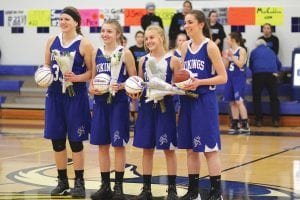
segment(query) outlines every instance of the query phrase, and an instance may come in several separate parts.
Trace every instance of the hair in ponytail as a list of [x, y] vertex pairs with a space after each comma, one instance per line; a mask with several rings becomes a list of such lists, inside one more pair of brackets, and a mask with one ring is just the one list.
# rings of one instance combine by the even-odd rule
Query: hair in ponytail
[[193, 15], [196, 19], [198, 22], [199, 23], [204, 23], [203, 29], [202, 31], [204, 36], [208, 38], [211, 38], [211, 35], [209, 26], [206, 19], [205, 15], [202, 11], [198, 10], [192, 10], [189, 14]]
[[239, 32], [232, 32], [229, 34], [230, 38], [234, 39], [236, 42], [237, 43], [247, 51], [247, 47], [245, 46], [246, 40], [243, 38], [241, 33]]

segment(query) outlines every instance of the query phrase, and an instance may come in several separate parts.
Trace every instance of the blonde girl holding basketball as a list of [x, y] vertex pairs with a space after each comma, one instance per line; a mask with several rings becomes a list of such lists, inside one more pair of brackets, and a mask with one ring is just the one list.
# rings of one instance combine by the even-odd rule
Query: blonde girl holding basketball
[[[141, 200], [147, 200], [152, 199], [151, 185], [151, 181], [153, 165], [154, 148], [164, 151], [167, 165], [168, 181], [168, 191], [167, 200], [177, 200], [176, 181], [177, 164], [175, 150], [177, 144], [175, 111], [171, 96], [165, 96], [163, 100], [166, 110], [162, 111], [160, 104], [152, 102], [145, 103], [145, 93], [140, 98], [140, 105], [138, 111], [138, 116], [135, 128], [135, 131], [133, 143], [134, 146], [143, 149], [143, 156], [142, 160], [143, 170], [143, 189], [136, 199]], [[147, 69], [150, 61], [156, 63], [156, 67], [166, 75], [165, 81], [171, 83], [173, 72], [182, 67], [179, 59], [167, 52], [167, 44], [165, 34], [162, 28], [155, 25], [150, 25], [145, 32], [145, 45], [149, 52], [146, 56], [142, 57], [139, 62], [139, 76], [143, 78], [145, 82], [149, 81], [148, 73]]]
[[[72, 156], [75, 173], [75, 180], [74, 189], [70, 191], [73, 198], [81, 198], [85, 196], [85, 190], [83, 174], [84, 174], [84, 164], [83, 141], [88, 139], [90, 131], [90, 119], [89, 102], [86, 83], [91, 77], [91, 60], [93, 48], [90, 42], [82, 34], [80, 30], [81, 17], [77, 9], [73, 7], [65, 7], [62, 11], [60, 16], [59, 23], [62, 32], [58, 35], [48, 39], [45, 55], [45, 65], [50, 66], [54, 76], [54, 80], [49, 87], [46, 95], [45, 114], [45, 131], [44, 138], [51, 139], [53, 148], [56, 165], [58, 173], [58, 186], [51, 191], [51, 195], [61, 195], [68, 194], [69, 186], [67, 172], [67, 161], [66, 138], [68, 138], [72, 152]], [[61, 58], [66, 56], [72, 64], [71, 69], [64, 73], [59, 62]], [[66, 82], [72, 82], [74, 93], [64, 92], [63, 88]]]
[[[118, 21], [114, 20], [106, 20], [102, 27], [100, 35], [104, 45], [96, 50], [93, 56], [93, 78], [98, 74], [108, 74], [112, 79], [109, 92], [105, 93], [101, 93], [94, 88], [91, 80], [89, 91], [94, 97], [90, 143], [98, 146], [99, 163], [102, 183], [100, 189], [90, 196], [93, 200], [98, 199], [111, 199], [120, 200], [127, 199], [123, 192], [123, 180], [126, 161], [125, 146], [129, 140], [129, 122], [128, 118], [129, 114], [129, 104], [128, 97], [124, 89], [124, 82], [129, 76], [136, 75], [135, 63], [134, 58], [130, 51], [121, 45], [122, 33], [122, 28]], [[110, 146], [114, 146], [115, 156], [114, 160], [115, 172], [115, 180], [114, 191], [112, 192], [110, 183], [111, 161], [109, 153]]]

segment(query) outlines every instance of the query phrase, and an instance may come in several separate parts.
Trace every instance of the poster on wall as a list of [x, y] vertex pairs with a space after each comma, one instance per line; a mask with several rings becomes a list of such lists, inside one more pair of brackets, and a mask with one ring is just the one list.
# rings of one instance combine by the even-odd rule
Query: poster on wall
[[229, 7], [228, 10], [228, 24], [237, 26], [240, 25], [255, 25], [255, 11], [256, 11], [255, 7]]
[[268, 23], [274, 26], [281, 25], [283, 24], [284, 20], [284, 9], [281, 7], [257, 7], [256, 10], [256, 24], [258, 25], [262, 25], [266, 23]]
[[96, 27], [100, 26], [99, 25], [99, 10], [97, 9], [79, 9], [79, 11], [81, 18], [81, 26]]
[[122, 27], [123, 25], [124, 27], [124, 10], [122, 9], [117, 9], [114, 8], [110, 9], [100, 9], [100, 27], [103, 24], [104, 20], [110, 19], [114, 19], [118, 21]]
[[209, 12], [213, 10], [217, 12], [218, 16], [218, 22], [223, 25], [227, 25], [228, 21], [227, 23], [228, 19], [227, 21], [227, 8], [225, 7], [221, 7], [223, 8], [203, 8], [202, 10], [207, 18], [208, 18]]
[[160, 17], [161, 17], [161, 18], [163, 22], [164, 27], [166, 26], [170, 26], [173, 15], [178, 11], [174, 8], [158, 8], [155, 10], [155, 14]]
[[53, 27], [59, 26], [59, 21], [61, 13], [62, 10], [60, 9], [52, 9], [51, 12], [51, 26], [55, 26]]
[[27, 20], [26, 14], [24, 10], [5, 10], [4, 14], [5, 18], [5, 25], [9, 27], [22, 27], [26, 26], [26, 18]]
[[141, 20], [142, 16], [146, 14], [146, 9], [129, 8], [128, 9], [124, 9], [124, 16], [125, 18], [124, 21], [125, 19], [124, 23], [125, 21], [125, 26], [140, 26], [141, 24]]
[[51, 11], [49, 10], [29, 10], [27, 14], [28, 20], [27, 22], [28, 26], [43, 27], [49, 27], [51, 22]]

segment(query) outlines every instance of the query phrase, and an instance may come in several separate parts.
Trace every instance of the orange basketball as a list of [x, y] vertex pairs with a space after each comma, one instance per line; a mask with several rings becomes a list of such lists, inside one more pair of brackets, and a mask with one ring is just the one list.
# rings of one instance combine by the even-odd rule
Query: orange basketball
[[173, 82], [175, 83], [179, 83], [190, 79], [190, 74], [187, 70], [183, 69], [182, 69], [175, 71], [173, 77]]

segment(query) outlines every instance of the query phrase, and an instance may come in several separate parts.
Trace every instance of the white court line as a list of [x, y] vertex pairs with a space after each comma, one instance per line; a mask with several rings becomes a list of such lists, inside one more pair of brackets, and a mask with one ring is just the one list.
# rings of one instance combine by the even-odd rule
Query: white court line
[[53, 151], [51, 150], [43, 150], [45, 151], [41, 151], [30, 153], [24, 154], [13, 156], [0, 158], [0, 160], [3, 160], [15, 158], [28, 156], [41, 153]]

